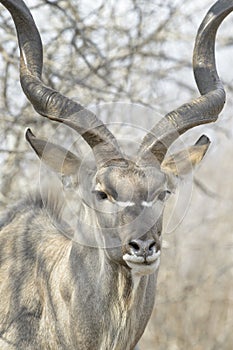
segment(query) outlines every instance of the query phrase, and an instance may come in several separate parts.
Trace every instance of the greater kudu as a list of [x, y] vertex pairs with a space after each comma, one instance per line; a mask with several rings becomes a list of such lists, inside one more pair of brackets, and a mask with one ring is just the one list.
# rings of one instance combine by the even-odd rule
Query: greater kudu
[[[44, 85], [41, 79], [42, 65], [42, 50], [41, 39], [30, 12], [22, 0], [0, 0], [10, 12], [16, 25], [20, 50], [20, 79], [23, 90], [37, 112], [51, 120], [63, 123], [77, 131], [92, 148], [95, 159], [96, 170], [88, 170], [85, 166], [85, 195], [80, 203], [77, 227], [73, 232], [63, 217], [58, 201], [51, 192], [47, 194], [47, 200], [42, 200], [38, 193], [14, 206], [1, 221], [0, 244], [0, 349], [34, 350], [39, 349], [122, 350], [133, 349], [143, 333], [153, 308], [157, 275], [160, 259], [162, 219], [165, 200], [173, 189], [172, 178], [188, 171], [188, 164], [195, 165], [202, 159], [209, 145], [209, 139], [204, 135], [187, 151], [188, 156], [182, 151], [165, 159], [168, 148], [178, 136], [195, 126], [216, 121], [225, 101], [225, 93], [216, 71], [214, 50], [216, 31], [223, 20], [233, 9], [233, 0], [219, 0], [210, 10], [201, 25], [196, 38], [193, 65], [197, 84], [202, 96], [169, 113], [145, 136], [135, 159], [129, 159], [122, 152], [115, 138], [107, 128], [94, 114], [77, 103]], [[39, 157], [54, 170], [72, 178], [80, 176], [80, 161], [77, 156], [61, 147], [37, 138], [28, 129], [26, 138]], [[94, 244], [87, 245], [78, 243], [79, 235]], [[82, 191], [84, 184], [79, 180], [78, 185]]]

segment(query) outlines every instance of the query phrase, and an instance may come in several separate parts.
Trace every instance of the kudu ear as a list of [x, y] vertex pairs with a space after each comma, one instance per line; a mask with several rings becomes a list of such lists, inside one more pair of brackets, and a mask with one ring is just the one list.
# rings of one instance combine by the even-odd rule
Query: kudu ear
[[203, 134], [194, 145], [185, 150], [180, 151], [164, 159], [161, 165], [161, 170], [165, 172], [175, 174], [173, 175], [180, 176], [185, 175], [192, 171], [195, 166], [200, 163], [206, 152], [210, 144], [210, 141], [208, 137]]
[[27, 129], [25, 136], [27, 141], [28, 141], [33, 149], [41, 160], [49, 167], [54, 171], [62, 175], [70, 176], [71, 175], [76, 174], [78, 170], [81, 163], [80, 159], [76, 155], [71, 152], [60, 146], [35, 137], [35, 136], [30, 129]]

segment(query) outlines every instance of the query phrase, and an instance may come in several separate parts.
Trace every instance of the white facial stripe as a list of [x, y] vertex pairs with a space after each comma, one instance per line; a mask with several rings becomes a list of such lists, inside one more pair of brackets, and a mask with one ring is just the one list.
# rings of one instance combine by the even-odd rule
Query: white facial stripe
[[134, 202], [128, 201], [124, 202], [120, 201], [115, 201], [115, 203], [121, 207], [133, 206], [136, 204]]
[[154, 202], [155, 201], [148, 201], [150, 202], [144, 201], [142, 201], [141, 204], [142, 206], [147, 207], [152, 207], [152, 206]]
[[[115, 201], [115, 203], [121, 207], [125, 207], [129, 206], [131, 207], [135, 205], [135, 202], [128, 201], [122, 202], [124, 201]], [[142, 206], [147, 207], [152, 207], [154, 202], [155, 201], [148, 201], [150, 202], [144, 201], [142, 201], [141, 204]]]

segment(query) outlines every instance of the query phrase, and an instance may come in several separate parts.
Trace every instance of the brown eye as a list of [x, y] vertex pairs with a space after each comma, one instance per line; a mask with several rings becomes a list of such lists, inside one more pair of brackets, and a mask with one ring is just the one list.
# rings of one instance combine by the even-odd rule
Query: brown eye
[[96, 197], [99, 201], [107, 199], [108, 197], [106, 193], [102, 191], [94, 191], [94, 192], [96, 196]]
[[158, 196], [158, 200], [163, 201], [164, 201], [168, 198], [169, 194], [170, 194], [172, 193], [168, 190], [164, 190], [166, 191], [162, 191]]

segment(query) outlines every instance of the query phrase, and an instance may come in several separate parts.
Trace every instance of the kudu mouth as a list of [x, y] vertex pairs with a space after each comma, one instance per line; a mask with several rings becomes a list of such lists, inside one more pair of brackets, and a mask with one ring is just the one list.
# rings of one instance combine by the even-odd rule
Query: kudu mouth
[[156, 245], [155, 240], [151, 239], [146, 240], [136, 239], [129, 242], [126, 248], [127, 252], [123, 255], [123, 259], [127, 265], [132, 271], [133, 274], [140, 275], [145, 275], [153, 273], [158, 269], [160, 262], [160, 247]]
[[123, 259], [127, 265], [132, 271], [133, 274], [142, 276], [143, 275], [148, 275], [153, 273], [157, 271], [159, 267], [160, 263], [160, 254], [161, 254], [160, 250], [159, 250], [152, 255], [146, 258], [128, 254], [123, 255]]

